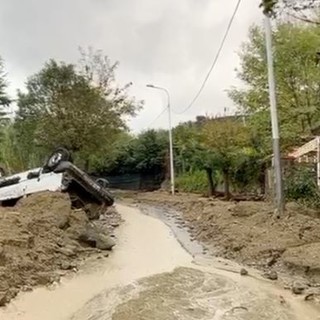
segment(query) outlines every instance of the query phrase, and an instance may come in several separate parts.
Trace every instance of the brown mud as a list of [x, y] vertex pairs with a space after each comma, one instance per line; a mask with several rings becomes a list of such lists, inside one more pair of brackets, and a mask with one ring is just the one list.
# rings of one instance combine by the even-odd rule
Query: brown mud
[[285, 214], [281, 219], [274, 218], [272, 206], [268, 203], [248, 201], [238, 202], [229, 202], [213, 199], [203, 198], [197, 195], [187, 194], [178, 194], [173, 197], [166, 192], [134, 193], [119, 194], [124, 201], [142, 207], [147, 204], [166, 210], [173, 216], [177, 225], [188, 230], [191, 240], [196, 240], [205, 245], [209, 254], [235, 261], [241, 264], [256, 268], [262, 271], [266, 278], [275, 280], [279, 279], [286, 288], [293, 289], [297, 280], [304, 288], [300, 291], [306, 294], [318, 294], [320, 283], [320, 213], [289, 203]]
[[92, 259], [89, 265], [87, 260], [86, 267], [82, 266], [78, 274], [70, 278], [64, 277], [55, 289], [37, 288], [32, 292], [22, 293], [5, 308], [0, 309], [0, 319], [13, 320], [107, 320], [147, 320], [151, 319], [164, 320], [212, 319], [219, 320], [280, 320], [314, 320], [319, 319], [320, 312], [314, 305], [303, 300], [303, 296], [295, 296], [274, 283], [263, 279], [254, 269], [248, 268], [248, 276], [241, 276], [239, 272], [241, 265], [221, 259], [203, 256], [193, 258], [180, 245], [169, 227], [159, 220], [143, 214], [135, 208], [119, 205], [117, 207], [125, 222], [116, 231], [118, 240], [117, 247], [106, 260]]
[[33, 195], [19, 201], [15, 207], [0, 207], [0, 306], [5, 305], [21, 291], [30, 291], [36, 286], [44, 286], [60, 282], [60, 277], [70, 272], [76, 272], [79, 266], [86, 257], [102, 251], [97, 248], [100, 244], [102, 249], [111, 248], [114, 244], [110, 237], [114, 229], [120, 222], [120, 217], [114, 208], [108, 208], [99, 221], [90, 221], [83, 210], [72, 210], [69, 198], [67, 194], [47, 192]]

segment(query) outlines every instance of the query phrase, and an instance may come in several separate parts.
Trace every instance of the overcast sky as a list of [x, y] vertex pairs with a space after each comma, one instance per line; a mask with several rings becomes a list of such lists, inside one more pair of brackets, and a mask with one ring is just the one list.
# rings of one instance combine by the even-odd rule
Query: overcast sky
[[[91, 47], [103, 50], [112, 60], [121, 62], [116, 76], [119, 83], [134, 82], [130, 93], [139, 99], [145, 100], [144, 110], [130, 123], [131, 128], [136, 132], [147, 128], [164, 107], [165, 99], [161, 92], [144, 87], [148, 83], [166, 87], [170, 91], [173, 111], [182, 111], [194, 96], [213, 60], [235, 6], [237, 0], [0, 0], [0, 54], [4, 59], [10, 85], [10, 93], [14, 94], [17, 88], [22, 88], [27, 76], [38, 71], [46, 60], [53, 58], [69, 62], [77, 62], [79, 58], [78, 46]], [[225, 91], [237, 82], [234, 70], [239, 62], [237, 55], [241, 42], [246, 40], [249, 26], [253, 23], [261, 23], [261, 12], [258, 7], [260, 0], [243, 0], [219, 61], [210, 78], [205, 89], [195, 105], [183, 115], [173, 115], [174, 124], [191, 119], [200, 114], [215, 115], [222, 112], [226, 106], [231, 113], [234, 108]], [[164, 114], [151, 127], [166, 127], [168, 115]]]

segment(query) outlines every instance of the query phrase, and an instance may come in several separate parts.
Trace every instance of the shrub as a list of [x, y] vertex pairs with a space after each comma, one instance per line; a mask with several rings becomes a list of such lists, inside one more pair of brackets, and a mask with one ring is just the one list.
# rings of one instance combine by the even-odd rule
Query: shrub
[[208, 182], [207, 177], [205, 171], [203, 171], [197, 170], [197, 171], [185, 173], [181, 175], [176, 178], [176, 186], [178, 190], [183, 192], [202, 193], [206, 193], [208, 190]]

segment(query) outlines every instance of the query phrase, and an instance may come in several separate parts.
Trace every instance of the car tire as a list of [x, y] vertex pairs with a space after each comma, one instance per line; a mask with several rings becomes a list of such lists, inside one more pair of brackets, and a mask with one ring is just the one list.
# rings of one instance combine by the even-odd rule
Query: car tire
[[47, 170], [52, 171], [56, 169], [62, 161], [63, 162], [70, 161], [71, 157], [71, 155], [69, 151], [67, 149], [63, 148], [57, 148], [50, 156], [47, 161], [44, 167]]

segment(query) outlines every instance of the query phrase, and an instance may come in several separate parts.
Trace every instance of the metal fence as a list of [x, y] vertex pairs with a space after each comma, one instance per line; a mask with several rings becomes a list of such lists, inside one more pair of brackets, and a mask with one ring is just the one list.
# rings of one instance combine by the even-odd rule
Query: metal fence
[[134, 190], [152, 191], [160, 188], [162, 181], [161, 177], [153, 175], [135, 174], [123, 174], [125, 175], [111, 176], [104, 176], [101, 178], [106, 178], [109, 182], [109, 187], [113, 189]]

